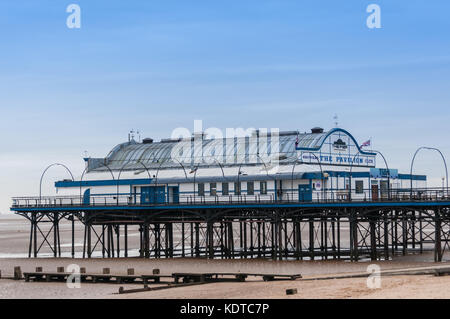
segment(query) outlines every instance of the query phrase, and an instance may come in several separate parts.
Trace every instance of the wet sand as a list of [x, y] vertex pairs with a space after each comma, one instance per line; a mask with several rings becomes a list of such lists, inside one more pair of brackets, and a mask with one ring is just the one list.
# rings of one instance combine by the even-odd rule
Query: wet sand
[[[435, 277], [429, 276], [406, 276], [382, 277], [382, 288], [374, 290], [367, 288], [366, 278], [339, 279], [310, 281], [300, 280], [294, 281], [264, 282], [259, 279], [250, 277], [246, 283], [216, 283], [190, 287], [181, 287], [165, 290], [121, 295], [117, 294], [120, 284], [96, 284], [82, 283], [81, 289], [68, 289], [65, 283], [28, 283], [4, 279], [0, 279], [0, 298], [61, 298], [65, 299], [76, 298], [194, 298], [198, 299], [215, 298], [225, 299], [230, 298], [390, 298], [450, 298], [450, 277]], [[2, 215], [0, 219], [0, 270], [3, 278], [12, 276], [14, 267], [19, 265], [23, 271], [35, 271], [35, 267], [42, 267], [44, 271], [55, 272], [58, 267], [76, 264], [87, 269], [87, 273], [101, 273], [103, 268], [108, 267], [115, 274], [126, 274], [128, 268], [134, 268], [137, 274], [151, 274], [153, 269], [158, 268], [162, 274], [170, 275], [175, 272], [212, 272], [278, 274], [300, 274], [305, 278], [328, 275], [365, 272], [370, 262], [351, 263], [347, 261], [276, 261], [251, 259], [241, 260], [173, 259], [148, 260], [135, 258], [105, 259], [40, 258], [34, 259], [26, 258], [28, 245], [29, 225], [25, 219]], [[450, 265], [450, 263], [434, 263], [432, 252], [420, 255], [399, 256], [390, 261], [379, 261], [375, 263], [383, 270]], [[68, 255], [71, 249], [68, 243], [70, 236], [63, 236], [64, 232], [70, 232], [70, 223], [61, 227], [62, 232], [63, 254]], [[298, 295], [286, 296], [285, 292], [286, 288], [298, 288]], [[139, 288], [143, 285], [123, 285], [126, 289]], [[77, 244], [77, 255], [80, 255], [81, 242]], [[77, 232], [81, 232], [77, 237], [82, 238], [82, 229], [77, 228]]]
[[[165, 298], [196, 299], [225, 299], [229, 298], [244, 299], [385, 299], [446, 298], [450, 298], [450, 277], [416, 276], [396, 276], [382, 278], [382, 285], [380, 289], [368, 289], [365, 278], [341, 279], [318, 281], [303, 281], [299, 280], [294, 282], [283, 281], [277, 282], [219, 283], [188, 287], [183, 287], [167, 290], [121, 295], [110, 295], [109, 298], [131, 298], [142, 299], [151, 298], [160, 299]], [[298, 294], [287, 296], [285, 290], [297, 287]]]
[[[246, 283], [216, 283], [190, 287], [182, 287], [165, 290], [121, 295], [117, 294], [119, 287], [124, 285], [126, 289], [143, 288], [138, 284], [127, 285], [82, 283], [81, 289], [68, 289], [65, 283], [25, 283], [24, 281], [0, 280], [0, 298], [148, 298], [191, 298], [198, 299], [217, 298], [221, 299], [234, 298], [380, 298], [450, 298], [450, 277], [418, 276], [382, 276], [382, 288], [377, 290], [367, 289], [366, 278], [338, 279], [309, 281], [305, 280], [272, 282], [263, 282], [260, 278], [250, 277]], [[76, 259], [21, 259], [5, 258], [0, 260], [0, 267], [3, 277], [13, 275], [14, 266], [21, 266], [22, 271], [34, 271], [37, 266], [43, 267], [43, 271], [56, 271], [57, 267], [75, 264], [86, 268], [89, 273], [101, 273], [103, 267], [110, 267], [113, 274], [126, 274], [127, 268], [134, 268], [137, 274], [151, 274], [154, 268], [160, 269], [162, 274], [170, 274], [174, 272], [224, 272], [296, 274], [301, 273], [305, 279], [320, 276], [366, 272], [369, 262], [350, 263], [341, 261], [285, 261], [277, 262], [265, 260], [207, 260], [201, 259], [145, 260], [132, 258], [124, 259], [94, 259], [90, 260]], [[446, 263], [392, 261], [376, 262], [383, 270], [450, 265]], [[299, 293], [294, 296], [286, 296], [285, 290], [289, 288], [297, 288]]]

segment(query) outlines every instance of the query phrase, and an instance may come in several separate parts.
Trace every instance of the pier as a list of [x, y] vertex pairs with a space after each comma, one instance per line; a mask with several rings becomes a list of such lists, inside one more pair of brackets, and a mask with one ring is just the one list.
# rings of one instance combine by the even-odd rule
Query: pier
[[[97, 198], [95, 202], [85, 206], [81, 197], [30, 197], [14, 198], [11, 210], [29, 220], [30, 224], [29, 257], [38, 257], [42, 246], [50, 247], [55, 258], [61, 256], [59, 223], [64, 219], [72, 222], [72, 257], [75, 257], [75, 223], [84, 225], [83, 258], [92, 258], [94, 252], [101, 252], [102, 257], [112, 258], [128, 257], [128, 250], [138, 248], [140, 258], [211, 258], [234, 259], [263, 258], [277, 260], [308, 260], [345, 259], [353, 261], [364, 259], [387, 260], [396, 255], [404, 255], [433, 250], [435, 261], [442, 261], [444, 254], [450, 247], [450, 197], [443, 189], [427, 188], [391, 192], [384, 197], [375, 200], [347, 199], [342, 200], [335, 196], [327, 196], [328, 199], [296, 200], [262, 200], [255, 196], [231, 196], [226, 200], [204, 201], [200, 198], [180, 198], [178, 203], [143, 204], [130, 202], [128, 197]], [[128, 233], [131, 228], [140, 231], [139, 247], [129, 247]], [[51, 223], [49, 232], [41, 231], [42, 223]]]

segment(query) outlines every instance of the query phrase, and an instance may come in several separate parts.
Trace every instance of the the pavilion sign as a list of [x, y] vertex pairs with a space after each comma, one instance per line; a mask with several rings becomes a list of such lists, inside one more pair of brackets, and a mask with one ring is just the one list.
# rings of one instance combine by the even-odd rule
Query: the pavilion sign
[[313, 164], [319, 162], [322, 164], [328, 164], [350, 166], [348, 165], [362, 166], [375, 167], [375, 157], [361, 154], [356, 155], [330, 154], [326, 154], [322, 152], [304, 152], [300, 151], [298, 157], [300, 161]]

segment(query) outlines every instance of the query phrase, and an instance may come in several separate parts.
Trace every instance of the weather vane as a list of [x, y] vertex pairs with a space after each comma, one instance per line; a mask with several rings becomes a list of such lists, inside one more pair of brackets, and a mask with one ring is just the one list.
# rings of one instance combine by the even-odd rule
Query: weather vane
[[338, 127], [338, 116], [336, 113], [333, 118], [334, 120], [335, 127]]

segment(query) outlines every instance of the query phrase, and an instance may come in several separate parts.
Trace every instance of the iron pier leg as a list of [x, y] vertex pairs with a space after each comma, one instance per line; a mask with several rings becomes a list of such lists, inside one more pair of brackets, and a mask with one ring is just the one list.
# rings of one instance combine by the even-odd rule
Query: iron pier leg
[[376, 227], [376, 223], [373, 217], [371, 217], [369, 223], [370, 231], [371, 259], [372, 261], [376, 261], [377, 259], [377, 254]]
[[194, 224], [192, 221], [190, 224], [190, 256], [193, 257], [194, 257], [194, 248], [195, 250], [194, 241]]
[[59, 214], [55, 213], [54, 212], [53, 217], [53, 252], [54, 258], [57, 258], [57, 221], [58, 217], [56, 216]]
[[169, 253], [169, 257], [172, 258], [174, 257], [174, 250], [173, 233], [173, 223], [169, 223], [165, 226], [168, 227], [168, 231]]
[[258, 258], [261, 258], [261, 223], [262, 222], [258, 221], [257, 225], [258, 229], [257, 227], [258, 244]]
[[90, 220], [87, 224], [87, 252], [88, 258], [91, 258], [92, 256], [91, 237], [91, 225]]
[[72, 258], [75, 258], [75, 218], [74, 214], [71, 215], [71, 219], [72, 237], [71, 254]]
[[340, 228], [341, 230], [340, 223], [340, 219], [338, 216], [337, 221], [337, 253], [338, 259], [341, 259], [341, 235]]
[[181, 223], [182, 233], [181, 237], [182, 241], [182, 250], [181, 255], [183, 259], [185, 256], [185, 224], [183, 220]]
[[231, 258], [235, 258], [234, 244], [233, 227], [233, 222], [232, 219], [229, 223], [229, 227], [228, 228], [229, 232], [228, 237], [229, 242], [230, 254]]
[[165, 223], [164, 228], [165, 237], [164, 240], [165, 244], [164, 249], [164, 254], [165, 258], [168, 258], [169, 256], [169, 228], [168, 223]]
[[87, 223], [85, 220], [84, 227], [85, 225], [84, 229], [84, 233], [83, 248], [83, 259], [86, 258], [86, 253], [87, 237]]
[[120, 225], [117, 225], [115, 228], [116, 232], [117, 248], [117, 258], [120, 258]]
[[143, 225], [140, 225], [139, 227], [140, 243], [139, 254], [140, 258], [143, 258], [144, 256], [144, 239], [143, 232], [144, 230]]
[[214, 259], [214, 224], [212, 221], [208, 221], [207, 224], [207, 239], [208, 255], [209, 259]]
[[253, 224], [254, 224], [253, 220], [250, 220], [250, 228], [249, 226], [250, 234], [250, 254], [251, 254], [250, 256], [253, 260], [254, 256], [254, 246], [253, 229]]
[[240, 257], [242, 260], [243, 256], [243, 228], [242, 223], [243, 223], [241, 219], [239, 219], [239, 229], [240, 235], [239, 233], [240, 247]]
[[57, 243], [58, 253], [58, 257], [61, 257], [61, 248], [60, 233], [59, 224], [59, 220], [58, 218], [57, 225]]
[[34, 233], [33, 231], [34, 239], [34, 245], [33, 249], [34, 251], [34, 258], [37, 258], [38, 249], [37, 246], [37, 227], [38, 221], [37, 216], [34, 216]]
[[160, 258], [161, 256], [161, 233], [160, 224], [156, 224], [154, 225], [155, 239], [155, 258]]
[[32, 252], [33, 236], [34, 223], [34, 219], [33, 215], [31, 215], [30, 222], [30, 233], [29, 246], [29, 250], [28, 257], [31, 258]]
[[295, 252], [295, 254], [296, 260], [300, 260], [301, 254], [301, 228], [300, 223], [297, 219], [293, 220], [294, 234]]
[[402, 212], [402, 242], [403, 240], [402, 253], [404, 257], [407, 253], [408, 239], [408, 224], [406, 218], [406, 213], [404, 212]]
[[326, 217], [324, 217], [323, 220], [323, 230], [324, 234], [323, 239], [323, 244], [325, 256], [325, 260], [329, 259], [328, 258], [328, 222]]
[[243, 255], [245, 259], [248, 257], [247, 254], [248, 253], [247, 250], [247, 225], [246, 221], [242, 221], [244, 222], [241, 222], [243, 229]]
[[336, 253], [336, 219], [334, 216], [331, 220], [331, 230], [332, 244], [331, 249], [333, 252], [333, 259], [335, 259], [337, 258]]
[[314, 260], [314, 249], [315, 251], [314, 244], [314, 235], [315, 231], [314, 226], [314, 220], [312, 217], [309, 222], [309, 243], [310, 259], [313, 260]]
[[279, 223], [281, 224], [280, 227], [283, 227], [284, 224], [284, 255], [286, 259], [289, 257], [288, 254], [288, 224], [286, 220], [285, 219], [284, 223]]
[[150, 245], [149, 240], [150, 242], [149, 235], [149, 224], [146, 222], [144, 225], [144, 235], [143, 233], [144, 241], [144, 254], [145, 258], [150, 258]]
[[350, 217], [350, 234], [351, 248], [350, 246], [351, 252], [351, 260], [354, 261], [358, 261], [359, 257], [358, 256], [358, 222], [354, 213], [353, 211]]
[[199, 222], [196, 222], [195, 227], [195, 254], [197, 258], [200, 257], [200, 237]]
[[441, 262], [442, 260], [442, 249], [441, 238], [442, 234], [441, 227], [441, 221], [440, 210], [436, 210], [435, 213], [435, 244], [434, 261], [437, 262]]
[[128, 256], [128, 225], [124, 225], [124, 255], [126, 259]]
[[277, 232], [278, 236], [277, 241], [278, 255], [277, 253], [279, 261], [283, 260], [283, 256], [282, 237], [282, 221], [277, 216]]
[[388, 214], [386, 211], [384, 214], [384, 250], [385, 260], [389, 260], [389, 229]]
[[423, 223], [422, 216], [422, 212], [420, 209], [419, 214], [419, 220], [420, 236], [420, 252], [422, 255], [423, 251]]

